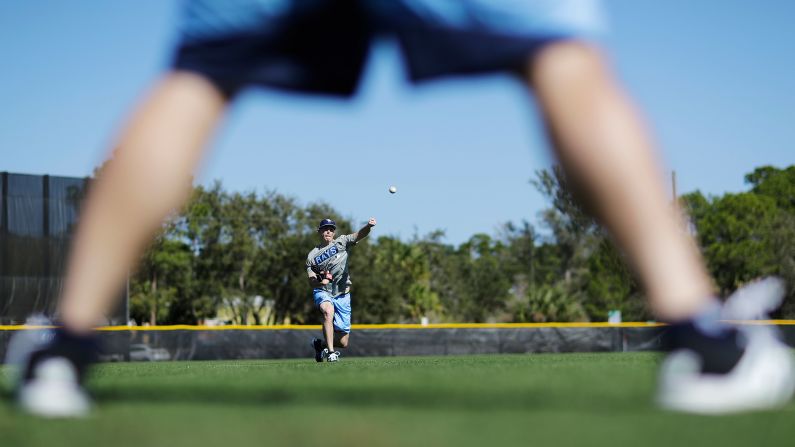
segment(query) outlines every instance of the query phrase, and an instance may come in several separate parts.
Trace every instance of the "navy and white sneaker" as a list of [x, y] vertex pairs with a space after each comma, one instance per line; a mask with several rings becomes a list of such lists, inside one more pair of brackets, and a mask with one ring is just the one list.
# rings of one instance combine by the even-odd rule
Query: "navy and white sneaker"
[[700, 414], [724, 414], [781, 407], [789, 401], [795, 389], [795, 366], [790, 348], [781, 341], [778, 331], [772, 326], [751, 324], [731, 326], [716, 320], [738, 320], [761, 319], [778, 306], [784, 294], [783, 284], [779, 279], [769, 278], [740, 289], [727, 300], [718, 317], [706, 322], [696, 320], [670, 327], [668, 336], [670, 352], [660, 368], [657, 402], [665, 409]]
[[335, 352], [330, 352], [328, 353], [326, 358], [327, 362], [335, 362], [339, 361], [340, 356], [340, 352], [338, 351], [333, 351]]
[[324, 351], [323, 344], [322, 340], [317, 338], [313, 338], [311, 344], [315, 352], [315, 358], [316, 362], [323, 362], [324, 358]]
[[88, 395], [83, 387], [83, 383], [88, 367], [98, 360], [98, 346], [93, 336], [85, 336], [72, 334], [62, 329], [49, 330], [42, 331], [36, 330], [29, 334], [27, 330], [17, 333], [10, 343], [8, 361], [15, 376], [17, 399], [22, 410], [34, 415], [49, 418], [82, 417], [89, 413], [91, 405]]

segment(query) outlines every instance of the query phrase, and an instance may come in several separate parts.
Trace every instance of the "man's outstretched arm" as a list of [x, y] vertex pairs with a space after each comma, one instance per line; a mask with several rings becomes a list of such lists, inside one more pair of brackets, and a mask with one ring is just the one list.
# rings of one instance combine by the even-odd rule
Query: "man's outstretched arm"
[[377, 222], [375, 218], [370, 218], [366, 224], [358, 231], [354, 234], [356, 243], [365, 238], [370, 232], [371, 228], [375, 226]]

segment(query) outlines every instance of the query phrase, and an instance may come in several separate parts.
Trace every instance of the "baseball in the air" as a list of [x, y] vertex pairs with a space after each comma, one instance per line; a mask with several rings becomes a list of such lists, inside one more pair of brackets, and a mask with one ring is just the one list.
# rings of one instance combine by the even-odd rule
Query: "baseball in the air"
[[397, 190], [396, 186], [390, 186], [389, 188], [389, 192], [393, 194], [397, 192]]

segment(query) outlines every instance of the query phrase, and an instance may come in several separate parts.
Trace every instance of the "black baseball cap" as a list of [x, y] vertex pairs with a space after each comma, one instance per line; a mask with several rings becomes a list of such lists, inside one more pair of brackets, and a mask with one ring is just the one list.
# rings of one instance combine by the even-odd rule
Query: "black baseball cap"
[[322, 220], [321, 219], [319, 226], [318, 225], [318, 230], [320, 230], [324, 227], [329, 227], [327, 226], [333, 227], [336, 231], [336, 222], [332, 220], [327, 218]]

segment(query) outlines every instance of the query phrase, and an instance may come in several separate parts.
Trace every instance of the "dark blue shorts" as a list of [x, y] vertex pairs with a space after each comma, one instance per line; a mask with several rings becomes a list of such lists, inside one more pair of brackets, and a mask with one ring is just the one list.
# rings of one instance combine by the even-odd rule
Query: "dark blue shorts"
[[521, 70], [535, 50], [553, 40], [590, 37], [601, 29], [601, 15], [598, 0], [188, 0], [183, 11], [178, 48], [174, 68], [203, 74], [230, 95], [249, 85], [262, 85], [305, 92], [349, 96], [356, 91], [372, 40], [376, 35], [396, 38], [402, 52], [410, 79], [415, 82], [443, 76], [501, 71]]

